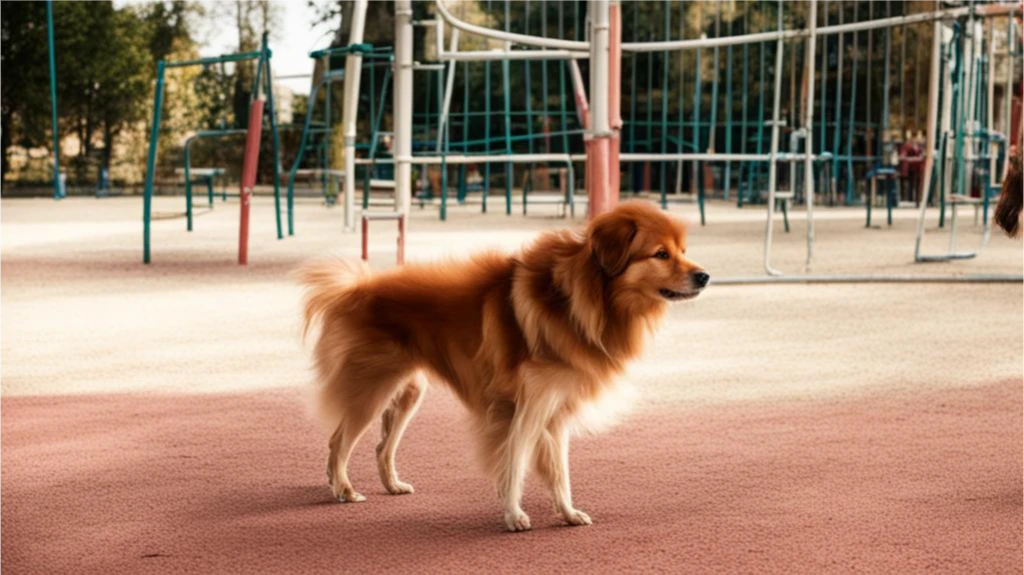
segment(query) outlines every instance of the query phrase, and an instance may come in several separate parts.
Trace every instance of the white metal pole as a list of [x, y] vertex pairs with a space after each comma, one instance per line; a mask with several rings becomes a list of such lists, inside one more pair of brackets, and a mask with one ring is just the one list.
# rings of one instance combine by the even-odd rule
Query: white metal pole
[[806, 76], [808, 80], [804, 122], [805, 140], [804, 169], [804, 180], [807, 227], [807, 253], [805, 266], [809, 270], [812, 261], [814, 237], [814, 228], [813, 209], [815, 190], [813, 174], [813, 131], [815, 92], [814, 86], [815, 80], [816, 31], [817, 27], [817, 0], [811, 0], [809, 7], [808, 21], [809, 31], [806, 53]]
[[[940, 63], [942, 48], [942, 23], [936, 20], [933, 24], [933, 36], [928, 99], [928, 105], [924, 171], [922, 175], [919, 213], [916, 232], [915, 247], [915, 261], [920, 261], [921, 247], [928, 204], [928, 195], [934, 172], [937, 137], [938, 107], [938, 95], [940, 83]], [[937, 188], [938, 193], [942, 193], [941, 186]], [[939, 161], [945, 161], [943, 157]]]
[[[354, 198], [355, 194], [355, 149], [356, 131], [361, 75], [362, 55], [354, 52], [347, 55], [345, 65], [343, 116], [342, 120], [344, 140], [344, 227], [346, 231], [355, 231], [355, 224]], [[363, 43], [367, 0], [355, 0], [348, 41], [350, 45]]]
[[[456, 60], [449, 60], [448, 65], [446, 83], [441, 114], [439, 121], [435, 150], [439, 153], [442, 149], [445, 129], [448, 119], [450, 108], [452, 94], [456, 72]], [[455, 54], [458, 51], [459, 39], [459, 28], [453, 28], [450, 43], [450, 51]]]
[[396, 158], [395, 180], [396, 210], [404, 215], [408, 214], [412, 194], [411, 165], [407, 159], [412, 155], [413, 96], [413, 33], [411, 0], [395, 0], [395, 62], [393, 108], [394, 154]]
[[766, 230], [764, 244], [764, 267], [767, 274], [774, 276], [782, 275], [779, 271], [772, 268], [770, 264], [770, 256], [773, 232], [773, 222], [775, 207], [775, 199], [777, 183], [777, 160], [779, 145], [781, 89], [782, 82], [784, 42], [780, 35], [776, 43], [776, 52], [773, 107], [769, 156], [768, 190]]

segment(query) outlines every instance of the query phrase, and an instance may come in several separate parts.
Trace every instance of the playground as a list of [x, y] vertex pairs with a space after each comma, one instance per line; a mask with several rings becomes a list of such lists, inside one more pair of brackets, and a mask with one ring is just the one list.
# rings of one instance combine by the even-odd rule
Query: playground
[[[135, 126], [95, 154], [59, 115], [61, 36], [73, 16], [66, 3], [37, 3], [38, 54], [48, 49], [52, 116], [16, 118], [0, 199], [0, 448], [0, 561], [13, 573], [634, 573], [1024, 573], [1024, 265], [1021, 243], [992, 222], [1021, 141], [1023, 92], [1020, 2], [518, 2], [356, 2], [326, 12], [333, 36], [301, 38], [310, 73], [292, 74], [281, 37], [266, 23], [230, 54], [177, 46], [147, 59]], [[375, 271], [466, 256], [490, 249], [513, 253], [547, 231], [579, 228], [624, 200], [648, 201], [687, 223], [686, 256], [706, 268], [712, 282], [698, 299], [675, 304], [626, 378], [639, 392], [633, 412], [611, 431], [572, 439], [572, 499], [595, 520], [587, 527], [566, 527], [536, 476], [527, 479], [523, 505], [534, 521], [531, 532], [507, 533], [494, 491], [473, 455], [472, 425], [456, 397], [432, 385], [398, 455], [398, 466], [416, 493], [393, 497], [377, 482], [376, 422], [353, 452], [348, 472], [368, 500], [339, 505], [323, 475], [328, 440], [313, 414], [310, 344], [302, 342], [302, 291], [293, 272], [310, 259], [332, 256], [366, 260]], [[281, 87], [297, 79], [308, 96]]]
[[[73, 200], [75, 211], [48, 200], [3, 202], [3, 561], [5, 566], [79, 572], [290, 571], [414, 572], [487, 571], [739, 571], [1013, 572], [1020, 569], [1022, 512], [1021, 285], [930, 284], [713, 286], [698, 301], [676, 307], [650, 350], [629, 374], [641, 393], [636, 412], [615, 430], [573, 444], [575, 496], [596, 521], [590, 529], [562, 528], [536, 484], [528, 483], [526, 504], [536, 519], [533, 533], [511, 538], [493, 515], [493, 491], [473, 464], [463, 411], [447, 393], [432, 389], [399, 457], [416, 494], [392, 498], [376, 482], [372, 441], [362, 441], [353, 457], [353, 477], [368, 488], [363, 505], [335, 505], [323, 477], [322, 437], [306, 410], [310, 373], [299, 337], [299, 292], [287, 273], [311, 253], [360, 254], [357, 243], [332, 240], [337, 217], [320, 206], [302, 205], [297, 214], [308, 231], [289, 243], [274, 240], [270, 199], [254, 203], [254, 251], [263, 255], [244, 269], [217, 248], [237, 234], [237, 211], [220, 209], [200, 218], [202, 236], [186, 238], [175, 221], [158, 222], [153, 231], [163, 247], [162, 262], [150, 269], [137, 264], [137, 200]], [[467, 209], [444, 224], [430, 211], [413, 211], [408, 258], [417, 260], [467, 254], [484, 246], [515, 248], [538, 232], [571, 223], [552, 217], [506, 219], [498, 231], [479, 231], [490, 219]], [[888, 233], [912, 239], [914, 218], [896, 219], [893, 232], [864, 229], [860, 209], [820, 224], [820, 255], [839, 271], [937, 274], [912, 263], [905, 241], [894, 245]], [[710, 229], [691, 226], [690, 252], [718, 276], [746, 276], [759, 270], [760, 218], [733, 218]], [[1021, 273], [1020, 243], [995, 236], [984, 258], [953, 264], [961, 274]], [[379, 230], [371, 261], [392, 266], [391, 229]], [[801, 237], [778, 246], [780, 268], [802, 264]], [[708, 214], [726, 220], [736, 209], [711, 203]], [[692, 221], [696, 210], [672, 208]]]

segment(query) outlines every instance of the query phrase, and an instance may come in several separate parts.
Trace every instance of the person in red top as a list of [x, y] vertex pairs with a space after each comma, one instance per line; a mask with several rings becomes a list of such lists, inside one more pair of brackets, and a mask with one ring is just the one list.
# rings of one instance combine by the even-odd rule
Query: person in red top
[[918, 140], [913, 137], [910, 130], [905, 130], [905, 139], [899, 150], [899, 168], [901, 184], [901, 195], [906, 199], [913, 200], [916, 204], [919, 200], [922, 170], [923, 150]]

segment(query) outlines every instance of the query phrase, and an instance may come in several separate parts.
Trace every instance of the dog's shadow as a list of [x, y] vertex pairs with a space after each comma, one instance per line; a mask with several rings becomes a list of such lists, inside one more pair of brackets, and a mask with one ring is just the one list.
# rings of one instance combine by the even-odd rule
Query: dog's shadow
[[[232, 523], [272, 517], [301, 516], [303, 529], [312, 534], [345, 532], [372, 533], [386, 531], [399, 536], [405, 541], [430, 540], [446, 537], [462, 540], [502, 537], [508, 534], [498, 514], [490, 507], [482, 506], [477, 510], [463, 512], [450, 508], [438, 509], [426, 512], [421, 504], [408, 505], [417, 494], [394, 496], [381, 489], [363, 490], [369, 501], [358, 503], [340, 503], [335, 500], [328, 485], [305, 484], [264, 489], [256, 493], [250, 492], [219, 501], [207, 509], [207, 519]], [[547, 522], [539, 513], [535, 518], [540, 520], [533, 531], [546, 531], [549, 527], [570, 529], [558, 521]]]

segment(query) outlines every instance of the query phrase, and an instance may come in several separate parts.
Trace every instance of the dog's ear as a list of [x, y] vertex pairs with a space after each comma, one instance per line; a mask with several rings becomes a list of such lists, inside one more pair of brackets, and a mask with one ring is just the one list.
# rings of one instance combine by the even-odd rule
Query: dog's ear
[[637, 223], [631, 214], [620, 211], [612, 211], [598, 217], [589, 225], [588, 236], [592, 256], [606, 275], [614, 277], [623, 273], [628, 265], [633, 252], [633, 244], [638, 231]]

